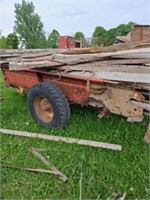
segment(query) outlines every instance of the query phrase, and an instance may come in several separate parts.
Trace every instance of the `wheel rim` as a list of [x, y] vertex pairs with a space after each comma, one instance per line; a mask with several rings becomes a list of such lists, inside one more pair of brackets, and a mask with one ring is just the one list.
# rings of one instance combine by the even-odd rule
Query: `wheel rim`
[[41, 120], [46, 123], [50, 123], [54, 118], [54, 112], [52, 106], [47, 98], [40, 96], [38, 97], [36, 97], [34, 101], [34, 105], [35, 111], [38, 116], [40, 119]]

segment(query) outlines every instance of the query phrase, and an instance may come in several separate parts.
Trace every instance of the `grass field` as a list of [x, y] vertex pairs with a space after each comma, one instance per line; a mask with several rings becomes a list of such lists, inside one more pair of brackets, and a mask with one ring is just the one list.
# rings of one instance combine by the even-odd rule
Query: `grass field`
[[[45, 129], [39, 126], [32, 118], [28, 110], [26, 100], [26, 96], [21, 96], [12, 88], [5, 88], [3, 81], [0, 81], [1, 94], [4, 99], [1, 103], [1, 128], [11, 129], [63, 136], [113, 143], [122, 145], [122, 151], [116, 151], [73, 144], [69, 144], [60, 142], [53, 142], [44, 140], [5, 135], [1, 134], [1, 184], [1, 199], [37, 199], [49, 199], [54, 200], [61, 199], [74, 200], [79, 199], [80, 195], [84, 199], [119, 199], [126, 191], [126, 199], [149, 199], [149, 147], [142, 141], [147, 128], [148, 122], [148, 118], [144, 118], [143, 122], [139, 123], [130, 123], [126, 121], [126, 118], [109, 113], [104, 119], [97, 119], [98, 111], [91, 108], [83, 107], [76, 105], [71, 105], [71, 118], [67, 127], [63, 129]], [[41, 168], [46, 169], [39, 159], [34, 156], [31, 151], [31, 147], [42, 148], [46, 149], [42, 153], [48, 160], [68, 177], [68, 182], [64, 183], [57, 176], [48, 174], [31, 172], [5, 167], [5, 165], [11, 165], [34, 168]], [[80, 192], [80, 187], [82, 179], [82, 195]]]

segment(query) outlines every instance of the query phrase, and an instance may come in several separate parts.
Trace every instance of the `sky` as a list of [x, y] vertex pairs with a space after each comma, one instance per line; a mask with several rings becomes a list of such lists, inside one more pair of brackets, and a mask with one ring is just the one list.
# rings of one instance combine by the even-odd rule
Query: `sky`
[[[91, 37], [94, 31], [97, 26], [103, 26], [107, 30], [114, 28], [120, 24], [126, 24], [131, 21], [135, 22], [142, 25], [150, 25], [150, 0], [32, 0], [33, 4], [35, 7], [35, 11], [40, 17], [44, 25], [44, 30], [47, 36], [51, 33], [53, 29], [57, 30], [60, 35], [64, 35], [73, 36], [77, 32], [81, 32], [87, 37]], [[14, 20], [15, 22], [14, 4], [17, 3], [21, 4], [22, 0], [0, 0], [0, 30], [2, 30], [2, 35], [7, 36], [8, 34], [13, 32]], [[31, 0], [27, 0], [25, 1], [31, 2]]]

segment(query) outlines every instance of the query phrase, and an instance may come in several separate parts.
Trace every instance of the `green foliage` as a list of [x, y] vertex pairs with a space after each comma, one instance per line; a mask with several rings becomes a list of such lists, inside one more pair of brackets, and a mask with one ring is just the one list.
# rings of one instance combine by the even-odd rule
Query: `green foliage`
[[120, 25], [116, 27], [116, 31], [115, 35], [118, 36], [126, 36], [132, 29], [134, 24], [135, 26], [135, 23], [134, 22], [130, 22], [127, 24], [120, 24]]
[[22, 4], [15, 4], [15, 17], [16, 17], [14, 29], [15, 31], [19, 36], [19, 38], [23, 46], [24, 46], [27, 48], [44, 48], [46, 45], [46, 39], [45, 34], [43, 30], [43, 24], [41, 21], [39, 15], [34, 12], [35, 8], [32, 2], [27, 2], [24, 0], [22, 0]]
[[19, 44], [19, 40], [16, 34], [14, 33], [10, 33], [7, 37], [7, 45], [9, 49], [17, 49]]
[[74, 36], [75, 39], [84, 39], [85, 37], [83, 33], [81, 32], [76, 32]]
[[132, 22], [127, 23], [129, 24], [121, 24], [116, 27], [109, 30], [108, 31], [106, 30], [101, 26], [97, 26], [95, 29], [94, 34], [93, 32], [93, 37], [97, 38], [95, 40], [96, 42], [95, 43], [99, 46], [103, 44], [104, 45], [112, 45], [115, 41], [117, 36], [125, 36], [130, 32], [132, 31], [133, 27], [136, 23]]
[[115, 28], [109, 30], [108, 33], [108, 44], [110, 45], [114, 43], [115, 41], [117, 36], [125, 36], [130, 32], [133, 30], [133, 26], [137, 23], [131, 22], [127, 23], [129, 24], [121, 24]]
[[[126, 192], [126, 199], [149, 199], [149, 146], [143, 143], [143, 139], [149, 120], [147, 116], [142, 123], [130, 123], [126, 121], [126, 118], [116, 115], [110, 113], [105, 117], [101, 119], [97, 118], [98, 111], [93, 109], [76, 105], [71, 105], [71, 120], [67, 127], [63, 129], [45, 129], [41, 127], [36, 123], [28, 112], [26, 95], [19, 95], [13, 88], [5, 87], [0, 75], [0, 86], [3, 99], [1, 103], [1, 128], [5, 128], [10, 129], [41, 133], [45, 134], [91, 140], [113, 143], [122, 145], [122, 152], [105, 149], [73, 144], [69, 144], [61, 142], [55, 142], [43, 140], [36, 138], [30, 138], [1, 134], [1, 162], [1, 192], [3, 199], [30, 199], [34, 200], [41, 199], [61, 199], [74, 200], [79, 199], [80, 193], [80, 184], [82, 184], [82, 199], [109, 199], [117, 200]], [[36, 157], [31, 152], [31, 147], [46, 149], [40, 153], [52, 164], [68, 177], [67, 183], [62, 182], [59, 177], [52, 174], [30, 172], [6, 167], [3, 165], [12, 165], [24, 167], [47, 169], [47, 167]]]
[[107, 30], [106, 30], [101, 26], [97, 26], [95, 29], [94, 34], [93, 32], [93, 37], [101, 37], [102, 38], [107, 37]]
[[50, 34], [48, 38], [47, 43], [49, 48], [58, 48], [58, 46], [60, 35], [58, 31], [54, 29], [53, 30]]
[[97, 26], [95, 29], [94, 34], [93, 32], [93, 37], [97, 39], [93, 40], [93, 41], [95, 45], [95, 46], [106, 45], [107, 41], [107, 36], [108, 38], [107, 34], [107, 30], [106, 30], [101, 26]]
[[3, 36], [1, 36], [0, 39], [0, 49], [7, 49], [7, 38]]
[[[77, 46], [80, 47], [78, 46], [85, 47], [87, 46], [87, 42], [83, 33], [81, 32], [76, 32], [74, 36], [74, 37], [76, 41], [76, 48]], [[80, 46], [79, 44], [80, 42]]]
[[114, 43], [115, 43], [116, 39], [116, 37], [117, 35], [118, 37], [117, 32], [120, 32], [115, 28], [111, 28], [113, 29], [108, 30], [108, 43], [106, 44], [111, 45]]

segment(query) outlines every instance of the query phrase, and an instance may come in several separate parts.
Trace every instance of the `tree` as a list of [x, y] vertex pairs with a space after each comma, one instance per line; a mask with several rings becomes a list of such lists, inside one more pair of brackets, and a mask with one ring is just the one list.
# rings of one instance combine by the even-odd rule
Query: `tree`
[[116, 27], [116, 36], [126, 36], [131, 30], [132, 32], [133, 26], [137, 23], [131, 22], [127, 23], [129, 24], [120, 24], [120, 25]]
[[58, 46], [60, 35], [58, 31], [54, 29], [53, 29], [49, 36], [47, 41], [49, 49], [50, 48], [58, 48]]
[[19, 40], [16, 34], [14, 33], [10, 33], [7, 37], [7, 45], [9, 49], [17, 49], [19, 44]]
[[129, 24], [121, 24], [119, 25], [115, 28], [110, 29], [108, 32], [108, 43], [106, 44], [110, 45], [114, 43], [116, 39], [117, 36], [125, 36], [130, 32], [132, 31], [134, 26], [136, 23], [132, 22], [127, 23]]
[[116, 40], [116, 37], [119, 36], [125, 36], [130, 32], [133, 30], [133, 26], [137, 23], [133, 22], [129, 22], [128, 24], [121, 24], [116, 27], [109, 30], [108, 31], [103, 28], [102, 26], [98, 26], [96, 27], [94, 32], [93, 35], [94, 38], [93, 39], [94, 42], [92, 43], [97, 44], [92, 46], [108, 45], [112, 45]]
[[97, 26], [95, 29], [94, 34], [93, 32], [93, 37], [98, 39], [93, 42], [95, 42], [97, 46], [104, 45], [107, 43], [108, 33], [107, 35], [107, 30], [106, 30], [101, 26]]
[[75, 39], [84, 39], [85, 37], [83, 33], [81, 32], [76, 32], [74, 36]]
[[94, 34], [93, 32], [93, 37], [106, 37], [107, 35], [107, 30], [106, 30], [101, 26], [97, 26], [95, 29]]
[[7, 49], [7, 39], [3, 36], [1, 36], [0, 39], [0, 49]]
[[117, 34], [116, 36], [116, 34], [117, 30], [116, 32], [116, 28], [111, 28], [113, 29], [108, 30], [108, 36], [107, 34], [108, 40], [107, 41], [107, 45], [111, 45], [115, 42]]
[[44, 48], [46, 45], [46, 39], [45, 34], [43, 30], [43, 24], [40, 19], [40, 18], [37, 13], [34, 12], [35, 8], [32, 2], [27, 2], [24, 0], [22, 0], [22, 4], [15, 4], [15, 15], [16, 19], [15, 22], [14, 31], [17, 33], [22, 44], [23, 45], [27, 48]]
[[78, 45], [81, 47], [86, 47], [87, 46], [87, 42], [83, 33], [81, 32], [76, 32], [74, 36], [75, 40], [79, 40], [76, 42], [80, 44]]

